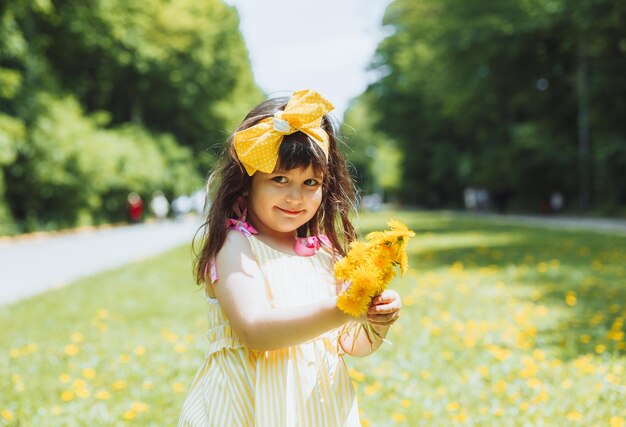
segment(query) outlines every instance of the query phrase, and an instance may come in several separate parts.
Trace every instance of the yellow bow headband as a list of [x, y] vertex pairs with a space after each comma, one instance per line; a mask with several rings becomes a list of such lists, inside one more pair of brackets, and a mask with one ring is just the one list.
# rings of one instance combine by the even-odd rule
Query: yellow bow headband
[[247, 129], [234, 133], [234, 147], [238, 157], [250, 176], [258, 170], [265, 173], [272, 173], [278, 160], [279, 148], [284, 136], [300, 131], [312, 138], [322, 149], [327, 157], [328, 156], [329, 135], [321, 128], [322, 117], [335, 107], [318, 93], [312, 90], [295, 91], [284, 110], [278, 112], [272, 117], [264, 119], [257, 124]]

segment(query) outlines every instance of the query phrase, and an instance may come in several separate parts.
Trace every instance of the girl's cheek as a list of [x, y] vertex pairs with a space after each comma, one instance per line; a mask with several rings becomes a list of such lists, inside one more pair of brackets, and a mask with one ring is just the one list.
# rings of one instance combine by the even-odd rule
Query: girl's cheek
[[319, 189], [315, 191], [315, 193], [313, 197], [313, 201], [318, 204], [321, 204], [322, 198], [322, 190], [320, 187]]

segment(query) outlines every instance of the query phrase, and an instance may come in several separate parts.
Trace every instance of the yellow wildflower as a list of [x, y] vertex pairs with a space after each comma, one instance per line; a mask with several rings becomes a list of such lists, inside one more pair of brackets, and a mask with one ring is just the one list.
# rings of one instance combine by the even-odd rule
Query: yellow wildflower
[[409, 238], [415, 235], [405, 225], [397, 221], [393, 220], [388, 223], [392, 230], [370, 232], [366, 237], [366, 242], [355, 241], [350, 244], [350, 250], [345, 258], [337, 262], [334, 268], [335, 278], [340, 281], [351, 283], [348, 289], [339, 296], [337, 306], [346, 313], [357, 317], [366, 313], [373, 296], [384, 291], [395, 275], [394, 265], [399, 265], [402, 275], [408, 270], [408, 257], [406, 253]]
[[10, 410], [4, 409], [1, 414], [4, 419], [8, 421], [12, 421], [14, 419], [13, 415]]

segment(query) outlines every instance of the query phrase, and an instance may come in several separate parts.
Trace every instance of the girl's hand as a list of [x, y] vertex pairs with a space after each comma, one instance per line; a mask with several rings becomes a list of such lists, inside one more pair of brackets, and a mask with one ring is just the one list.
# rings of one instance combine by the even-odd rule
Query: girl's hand
[[399, 294], [393, 290], [385, 290], [373, 298], [367, 313], [367, 320], [374, 326], [389, 327], [400, 317], [401, 299]]

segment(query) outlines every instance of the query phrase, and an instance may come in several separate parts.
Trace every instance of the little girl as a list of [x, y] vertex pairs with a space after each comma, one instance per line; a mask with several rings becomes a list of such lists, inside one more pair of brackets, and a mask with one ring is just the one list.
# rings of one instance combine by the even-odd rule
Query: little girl
[[336, 307], [337, 294], [342, 290], [333, 277], [333, 262], [344, 254], [356, 234], [349, 218], [354, 193], [345, 162], [339, 152], [335, 128], [327, 113], [333, 109], [332, 104], [313, 90], [296, 91], [291, 98], [272, 99], [258, 105], [249, 113], [228, 142], [228, 146], [209, 180], [211, 206], [207, 219], [202, 247], [195, 264], [196, 282], [204, 285], [209, 311], [209, 349], [204, 363], [193, 380], [182, 409], [178, 426], [312, 426], [360, 426], [357, 401], [342, 355], [366, 356], [381, 345], [379, 336], [371, 343], [361, 328], [344, 328], [347, 322], [370, 322], [382, 338], [399, 316], [401, 302], [398, 293], [389, 290], [375, 296], [366, 316], [356, 319], [345, 314]]

